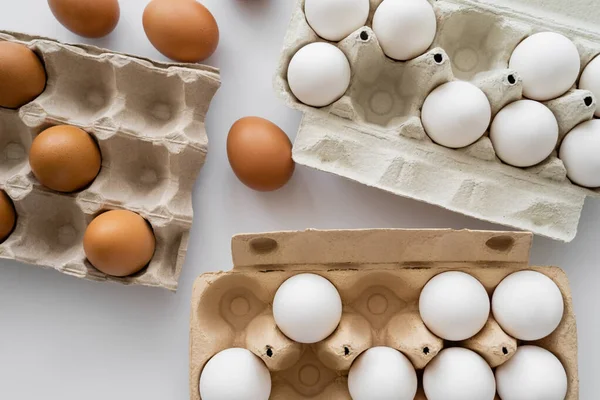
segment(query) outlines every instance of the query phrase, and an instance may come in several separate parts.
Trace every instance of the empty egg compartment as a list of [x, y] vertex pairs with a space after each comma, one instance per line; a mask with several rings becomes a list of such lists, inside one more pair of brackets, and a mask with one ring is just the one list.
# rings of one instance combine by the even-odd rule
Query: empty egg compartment
[[[567, 277], [558, 267], [528, 267], [528, 257], [532, 236], [526, 233], [435, 230], [414, 231], [406, 230], [312, 231], [283, 232], [235, 236], [232, 241], [234, 267], [231, 272], [208, 273], [199, 277], [194, 285], [190, 326], [190, 400], [200, 400], [198, 388], [200, 376], [207, 361], [220, 351], [234, 347], [246, 348], [263, 360], [272, 376], [271, 399], [350, 399], [347, 383], [348, 370], [357, 356], [373, 346], [393, 347], [405, 354], [419, 372], [445, 347], [462, 346], [477, 352], [494, 368], [511, 358], [517, 348], [517, 341], [506, 334], [491, 317], [481, 332], [465, 342], [445, 342], [428, 330], [420, 318], [418, 301], [421, 290], [432, 277], [447, 271], [463, 271], [477, 278], [491, 295], [495, 287], [507, 276], [514, 272], [525, 270], [537, 271], [551, 278], [561, 290], [565, 305], [563, 318], [556, 332], [541, 341], [533, 343], [549, 350], [559, 358], [567, 372], [569, 383], [567, 400], [578, 399], [577, 345], [576, 324]], [[286, 337], [276, 326], [272, 311], [273, 298], [280, 285], [291, 276], [306, 272], [321, 275], [334, 284], [342, 299], [343, 313], [339, 326], [327, 339], [311, 345], [297, 343]]]
[[[33, 50], [44, 64], [47, 76], [46, 88], [40, 96], [16, 110], [0, 109], [0, 131], [4, 133], [0, 142], [0, 185], [16, 204], [17, 228], [3, 245], [2, 256], [48, 267], [86, 279], [161, 287], [174, 291], [184, 262], [193, 215], [192, 190], [199, 171], [205, 161], [208, 143], [204, 120], [211, 101], [220, 84], [218, 69], [198, 64], [168, 64], [110, 51], [87, 45], [67, 45], [50, 39], [11, 32], [0, 32], [0, 39], [21, 43]], [[156, 249], [151, 261], [142, 271], [124, 278], [108, 276], [94, 268], [85, 257], [81, 240], [87, 226], [96, 215], [111, 209], [122, 209], [138, 213], [151, 224], [156, 238]], [[73, 193], [56, 193], [41, 185], [31, 171], [28, 158], [32, 142], [38, 134], [50, 127], [63, 124], [77, 127], [87, 132], [98, 145], [102, 156], [101, 172], [88, 186]], [[53, 199], [53, 209], [38, 218], [31, 202], [43, 195]], [[46, 215], [56, 216], [51, 223], [64, 230], [45, 236]], [[19, 233], [30, 227], [41, 232], [26, 240]], [[58, 224], [59, 214], [84, 222]], [[37, 257], [54, 248], [53, 257]], [[72, 238], [72, 247], [63, 245]], [[75, 235], [66, 225], [75, 227]]]
[[[428, 51], [410, 61], [395, 61], [385, 55], [371, 26], [373, 15], [381, 0], [371, 1], [371, 13], [366, 25], [335, 44], [347, 56], [352, 72], [350, 86], [341, 98], [328, 106], [316, 108], [302, 104], [293, 94], [287, 82], [288, 65], [296, 52], [307, 44], [325, 41], [312, 30], [304, 14], [304, 0], [298, 0], [284, 42], [284, 46], [274, 84], [276, 91], [289, 105], [302, 111], [304, 115], [294, 146], [293, 155], [296, 162], [327, 172], [333, 173], [402, 196], [426, 202], [473, 217], [522, 229], [563, 241], [570, 241], [575, 237], [582, 208], [587, 195], [597, 197], [599, 190], [579, 187], [568, 180], [566, 168], [555, 151], [541, 163], [527, 168], [518, 168], [503, 163], [496, 154], [488, 132], [473, 144], [459, 149], [448, 149], [433, 142], [426, 133], [421, 120], [421, 107], [431, 91], [446, 82], [466, 79], [481, 89], [489, 100], [493, 118], [505, 105], [523, 99], [523, 84], [518, 72], [508, 69], [510, 56], [517, 45], [529, 35], [542, 31], [556, 31], [572, 39], [579, 50], [582, 68], [600, 52], [597, 34], [551, 21], [542, 21], [507, 8], [468, 0], [444, 0], [431, 2], [437, 18], [437, 33]], [[556, 117], [559, 127], [558, 149], [565, 135], [579, 124], [593, 118], [597, 100], [591, 92], [574, 88], [565, 94], [544, 103]]]

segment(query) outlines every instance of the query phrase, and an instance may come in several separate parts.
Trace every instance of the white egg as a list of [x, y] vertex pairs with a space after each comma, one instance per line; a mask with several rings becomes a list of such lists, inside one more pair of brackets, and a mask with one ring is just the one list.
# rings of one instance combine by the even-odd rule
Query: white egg
[[292, 92], [300, 102], [315, 107], [321, 107], [329, 105], [339, 99], [346, 91], [350, 85], [351, 71], [349, 61], [342, 51], [329, 43], [312, 43], [301, 48], [293, 57], [288, 67], [287, 77], [290, 88]]
[[369, 0], [306, 0], [305, 5], [305, 15], [308, 22], [315, 32], [321, 37], [327, 40], [334, 41], [339, 41], [343, 39], [359, 28], [365, 25], [369, 14], [370, 6]]
[[289, 338], [300, 343], [314, 343], [324, 340], [337, 328], [342, 316], [342, 303], [339, 293], [332, 283], [319, 275], [311, 274], [299, 274], [288, 279], [277, 289], [273, 304], [273, 312], [276, 325]]
[[432, 43], [436, 34], [437, 25], [435, 13], [430, 3], [426, 0], [384, 0], [379, 6], [374, 14], [372, 28], [385, 54], [392, 59], [403, 61], [412, 59], [425, 53]]
[[518, 348], [512, 358], [496, 369], [496, 378], [498, 393], [502, 400], [521, 400], [525, 399], [564, 400], [566, 396], [568, 388], [567, 374], [562, 364], [551, 352], [536, 346], [523, 346]]
[[353, 363], [348, 374], [348, 386], [352, 400], [413, 400], [416, 394], [418, 383], [415, 369], [407, 357], [395, 349], [387, 347], [374, 347], [364, 352]]
[[544, 101], [556, 98], [567, 92], [575, 83], [579, 75], [581, 62], [578, 51], [574, 43], [563, 35], [551, 32], [541, 32], [528, 37], [517, 46], [512, 55], [509, 64], [509, 68], [517, 71], [523, 80], [523, 93], [525, 97], [535, 100]]
[[527, 167], [535, 165], [543, 161], [550, 155], [557, 145], [559, 130], [558, 123], [552, 111], [544, 105], [538, 102], [530, 100], [520, 100], [512, 103], [502, 109], [493, 120], [490, 130], [490, 137], [497, 155], [504, 163], [518, 167]]
[[567, 134], [560, 147], [559, 157], [563, 162], [567, 170], [567, 174], [570, 180], [576, 184], [586, 187], [595, 188], [600, 187], [600, 120], [592, 120], [580, 124]]
[[496, 386], [493, 371], [484, 359], [475, 352], [462, 348], [449, 348], [443, 350], [426, 366], [423, 377], [423, 386], [427, 400], [493, 400], [496, 393]]
[[[588, 90], [592, 92], [596, 98], [596, 99], [600, 99], [600, 56], [595, 58], [587, 65], [582, 74], [579, 83], [579, 88], [584, 90]], [[600, 117], [600, 102], [599, 100], [595, 113], [595, 117]]]
[[505, 278], [495, 289], [492, 299], [492, 308], [493, 316], [505, 332], [517, 339], [528, 341], [540, 340], [554, 332], [562, 320], [564, 308], [563, 298], [559, 288], [550, 278], [543, 274], [533, 271], [521, 271], [512, 274]]
[[200, 378], [199, 389], [202, 400], [268, 400], [271, 392], [271, 377], [266, 365], [258, 357], [248, 350], [240, 348], [229, 348], [218, 353], [208, 361], [202, 371]]
[[490, 311], [490, 303], [488, 295], [482, 284], [475, 278], [465, 273], [456, 271], [451, 271], [437, 275], [427, 283], [420, 294], [419, 303], [420, 316], [428, 329], [436, 335], [446, 340], [457, 341], [465, 340], [477, 334], [484, 326], [488, 319]]
[[429, 94], [422, 107], [422, 121], [426, 132], [433, 141], [443, 146], [451, 148], [459, 148], [467, 146], [477, 141], [485, 132], [489, 126], [491, 119], [491, 106], [485, 94], [477, 87], [467, 82], [459, 81], [453, 81], [440, 86]]

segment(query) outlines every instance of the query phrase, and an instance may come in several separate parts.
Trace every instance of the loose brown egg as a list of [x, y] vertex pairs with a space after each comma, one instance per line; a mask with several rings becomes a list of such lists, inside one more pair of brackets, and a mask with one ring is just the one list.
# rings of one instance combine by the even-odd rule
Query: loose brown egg
[[35, 53], [25, 46], [21, 44], [5, 41], [0, 42], [0, 107], [13, 108], [18, 108], [34, 99], [44, 91], [46, 83], [46, 73], [42, 63]]
[[128, 276], [140, 271], [149, 263], [153, 256], [155, 249], [155, 237], [152, 229], [145, 219], [133, 212], [125, 210], [113, 210], [101, 214], [94, 219], [87, 228], [83, 240], [84, 250], [88, 260], [96, 269], [108, 275], [120, 277]]
[[99, 38], [107, 35], [113, 31], [117, 25], [120, 17], [120, 9], [118, 0], [48, 0], [49, 7], [57, 20], [66, 28], [72, 32], [78, 35], [89, 38]]
[[241, 182], [253, 189], [259, 191], [271, 191], [279, 189], [287, 183], [293, 175], [295, 164], [292, 158], [292, 145], [287, 135], [276, 125], [265, 119], [257, 117], [245, 117], [234, 123], [230, 130], [227, 141], [227, 151], [230, 164], [234, 172]]
[[61, 192], [72, 192], [82, 189], [90, 184], [99, 173], [101, 166], [101, 156], [99, 148], [93, 138], [86, 132], [76, 127], [65, 125], [58, 125], [45, 130], [35, 138], [30, 149], [29, 160], [32, 172], [41, 184], [51, 189]]
[[143, 16], [143, 24], [147, 37], [157, 50], [167, 57], [180, 62], [199, 62], [205, 60], [216, 50], [219, 40], [219, 30], [215, 18], [207, 8], [194, 0], [152, 0], [145, 9]]
[[16, 214], [14, 206], [10, 198], [6, 194], [6, 193], [0, 190], [0, 242], [5, 240], [12, 232], [15, 226], [16, 218]]

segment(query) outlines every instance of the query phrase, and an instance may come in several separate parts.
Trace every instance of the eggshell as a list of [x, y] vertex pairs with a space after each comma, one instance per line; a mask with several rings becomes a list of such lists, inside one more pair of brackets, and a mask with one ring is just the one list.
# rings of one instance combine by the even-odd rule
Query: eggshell
[[206, 7], [194, 0], [152, 0], [147, 6], [143, 14], [143, 24], [147, 37], [157, 50], [167, 57], [177, 61], [193, 63], [203, 61], [212, 55], [217, 48], [219, 40], [219, 28], [213, 15]]
[[406, 356], [394, 349], [387, 347], [374, 347], [364, 352], [351, 366], [348, 377], [348, 387], [352, 400], [414, 400], [417, 390], [418, 383], [415, 369]]
[[502, 400], [521, 400], [525, 399], [546, 400], [564, 400], [567, 394], [568, 384], [566, 371], [560, 361], [550, 352], [537, 346], [521, 346], [510, 360], [496, 369], [496, 378], [498, 393]]
[[542, 101], [550, 100], [560, 96], [568, 91], [575, 83], [579, 75], [581, 61], [577, 48], [572, 41], [560, 34], [549, 32], [542, 32], [530, 36], [518, 45], [511, 56], [509, 68], [518, 72], [523, 82], [523, 93], [525, 97], [535, 100]]
[[107, 35], [113, 31], [117, 25], [120, 17], [120, 9], [118, 0], [48, 0], [49, 7], [57, 20], [66, 28], [72, 32], [81, 36], [91, 38], [99, 38]]
[[532, 341], [541, 339], [551, 334], [558, 326], [562, 320], [564, 308], [563, 298], [559, 288], [552, 280], [545, 275], [534, 271], [520, 271], [507, 276], [496, 288], [492, 298], [492, 311], [495, 319], [506, 333], [520, 340]]
[[89, 224], [84, 234], [83, 243], [85, 253], [89, 262], [98, 270], [108, 275], [120, 277], [128, 276], [140, 271], [149, 263], [153, 256], [155, 249], [155, 238], [151, 227], [141, 216], [133, 212], [125, 210], [114, 210], [100, 214]]
[[453, 81], [442, 85], [431, 92], [425, 100], [422, 109], [422, 121], [427, 134], [435, 142], [443, 146], [451, 148], [459, 148], [467, 146], [473, 143], [483, 136], [490, 124], [491, 118], [491, 106], [485, 94], [477, 87], [467, 82], [459, 81]]
[[16, 214], [14, 206], [11, 199], [7, 195], [4, 191], [0, 191], [0, 242], [5, 240], [12, 232], [15, 226], [16, 220]]
[[[596, 98], [596, 99], [600, 99], [600, 57], [595, 57], [585, 68], [580, 78], [579, 84], [579, 88], [584, 90], [588, 90], [592, 92]], [[595, 113], [595, 117], [600, 117], [600, 102], [599, 100]]]
[[310, 106], [319, 107], [326, 106], [334, 102], [344, 95], [350, 84], [351, 72], [350, 64], [344, 53], [332, 44], [318, 42], [309, 44], [300, 49], [293, 57], [288, 67], [287, 77], [290, 90], [299, 101]]
[[202, 400], [268, 400], [271, 392], [271, 379], [269, 371], [261, 360], [248, 350], [240, 348], [229, 348], [218, 353], [210, 359], [204, 367], [200, 376], [199, 389]]
[[572, 182], [581, 186], [593, 188], [600, 187], [600, 120], [592, 120], [580, 124], [567, 134], [560, 147], [559, 156], [563, 162], [567, 170], [567, 175]]
[[419, 310], [421, 317], [428, 329], [438, 336], [446, 340], [457, 341], [465, 340], [477, 334], [486, 324], [490, 311], [490, 303], [488, 295], [482, 284], [475, 278], [465, 273], [456, 271], [451, 271], [437, 275], [427, 283], [420, 294], [419, 303]]
[[227, 140], [227, 153], [230, 164], [234, 172], [240, 181], [252, 189], [260, 191], [272, 191], [280, 188], [286, 184], [292, 177], [295, 167], [292, 157], [292, 145], [286, 134], [276, 125], [265, 119], [257, 117], [245, 117], [234, 123], [230, 130]]
[[41, 184], [51, 189], [61, 192], [72, 192], [82, 189], [90, 184], [99, 173], [101, 166], [101, 158], [100, 151], [96, 143], [88, 133], [76, 127], [67, 125], [59, 125], [47, 129], [38, 135], [33, 141], [29, 155], [29, 161], [33, 173]]
[[273, 300], [273, 314], [278, 328], [287, 336], [296, 342], [309, 344], [321, 341], [334, 332], [340, 322], [342, 313], [342, 304], [340, 295], [334, 285], [326, 279], [318, 275], [312, 274], [300, 274], [287, 279], [278, 289]]
[[340, 41], [365, 24], [369, 15], [370, 5], [369, 0], [306, 0], [305, 5], [305, 14], [308, 22], [315, 32], [321, 37], [327, 40], [334, 41]]
[[18, 108], [34, 99], [44, 91], [46, 83], [46, 73], [44, 67], [36, 54], [25, 46], [20, 44], [6, 41], [0, 41], [0, 107], [11, 108]]
[[496, 392], [496, 384], [492, 370], [483, 358], [474, 352], [461, 348], [448, 348], [440, 352], [427, 366], [424, 371], [423, 382], [425, 394], [428, 400], [494, 400]]
[[535, 165], [546, 159], [554, 150], [557, 144], [559, 132], [558, 122], [551, 110], [541, 103], [530, 100], [520, 100], [512, 103], [502, 109], [493, 120], [490, 130], [490, 138], [497, 156], [505, 163], [518, 167], [527, 167]]
[[396, 60], [404, 61], [412, 59], [425, 53], [432, 43], [436, 35], [437, 25], [435, 13], [430, 3], [426, 0], [384, 0], [376, 10], [373, 20], [373, 30], [384, 52], [387, 56]]

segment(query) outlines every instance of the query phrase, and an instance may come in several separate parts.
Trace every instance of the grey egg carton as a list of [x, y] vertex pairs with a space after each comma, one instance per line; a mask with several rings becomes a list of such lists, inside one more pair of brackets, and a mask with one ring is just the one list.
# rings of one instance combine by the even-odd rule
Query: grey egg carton
[[[22, 43], [34, 51], [44, 63], [48, 78], [46, 89], [38, 98], [17, 110], [0, 109], [0, 186], [14, 202], [18, 222], [14, 231], [0, 247], [0, 257], [54, 269], [66, 274], [97, 281], [108, 281], [166, 288], [175, 292], [184, 261], [193, 217], [192, 194], [195, 181], [206, 157], [208, 142], [204, 122], [209, 105], [220, 84], [219, 70], [203, 65], [165, 64], [85, 45], [68, 45], [49, 39], [8, 32], [0, 32], [0, 39]], [[47, 127], [65, 124], [79, 127], [92, 135], [99, 145], [102, 155], [102, 167], [98, 176], [89, 187], [77, 193], [65, 194], [54, 192], [42, 186], [32, 174], [28, 160], [28, 154], [33, 138]], [[110, 209], [126, 209], [138, 213], [150, 222], [156, 237], [156, 249], [153, 259], [145, 269], [132, 276], [121, 278], [108, 276], [97, 270], [86, 260], [82, 240], [86, 227], [97, 214]]]
[[[290, 91], [286, 76], [288, 64], [295, 53], [310, 42], [326, 42], [311, 29], [304, 15], [304, 0], [297, 0], [287, 33], [274, 85], [277, 92], [290, 106], [305, 113], [293, 147], [293, 157], [297, 163], [342, 176], [395, 194], [425, 202], [480, 219], [525, 230], [567, 242], [575, 237], [582, 209], [587, 196], [599, 197], [600, 190], [580, 187], [568, 181], [565, 167], [555, 151], [548, 159], [533, 167], [522, 169], [503, 164], [497, 156], [487, 133], [474, 144], [458, 150], [445, 148], [434, 143], [426, 134], [420, 119], [420, 110], [427, 95], [440, 84], [455, 80], [469, 80], [483, 90], [490, 102], [493, 116], [507, 104], [522, 99], [522, 82], [517, 72], [507, 68], [514, 47], [535, 32], [550, 31], [562, 33], [574, 41], [580, 53], [582, 68], [600, 52], [600, 35], [595, 31], [560, 22], [560, 17], [535, 18], [524, 9], [518, 11], [502, 5], [475, 0], [430, 0], [437, 16], [438, 29], [433, 45], [425, 54], [406, 62], [395, 61], [385, 56], [370, 26], [374, 12], [382, 0], [371, 0], [371, 14], [366, 25], [336, 44], [348, 57], [352, 70], [351, 85], [343, 97], [330, 106], [315, 108], [300, 103]], [[580, 123], [593, 118], [597, 101], [591, 92], [573, 87], [567, 94], [545, 103], [553, 112], [559, 124], [559, 145], [566, 134]]]

